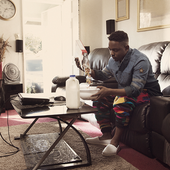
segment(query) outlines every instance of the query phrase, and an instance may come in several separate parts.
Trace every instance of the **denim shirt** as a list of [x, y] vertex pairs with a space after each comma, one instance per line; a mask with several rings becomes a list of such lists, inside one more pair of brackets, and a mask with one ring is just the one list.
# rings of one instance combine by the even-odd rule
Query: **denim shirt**
[[[149, 87], [150, 84], [152, 87], [159, 86], [157, 81], [154, 76], [150, 62], [146, 55], [142, 53], [136, 49], [132, 49], [130, 48], [129, 50], [122, 61], [123, 62], [117, 61], [116, 61], [111, 57], [109, 60], [108, 64], [102, 71], [107, 78], [114, 77], [118, 83], [118, 87], [119, 89], [123, 89], [124, 87], [127, 96], [130, 97], [137, 97], [145, 87]], [[158, 91], [159, 93], [159, 88]]]

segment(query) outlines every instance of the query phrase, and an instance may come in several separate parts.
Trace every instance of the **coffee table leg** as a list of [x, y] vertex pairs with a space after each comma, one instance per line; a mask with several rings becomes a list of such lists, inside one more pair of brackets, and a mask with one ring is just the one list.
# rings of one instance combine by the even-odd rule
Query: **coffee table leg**
[[41, 159], [36, 165], [33, 169], [33, 170], [37, 170], [39, 167], [47, 157], [54, 148], [59, 142], [63, 137], [65, 134], [76, 120], [78, 118], [73, 118], [66, 128], [64, 130], [52, 145], [47, 151]]
[[[80, 137], [84, 145], [86, 151], [87, 159], [87, 163], [83, 164], [84, 163], [79, 164], [80, 166], [87, 165], [91, 165], [92, 164], [91, 160], [91, 156], [89, 148], [84, 138], [80, 132], [73, 126], [70, 127], [80, 136]], [[70, 124], [68, 122], [64, 121], [61, 119], [60, 120], [67, 124]], [[78, 163], [77, 164], [78, 166]]]
[[57, 119], [59, 125], [60, 133], [61, 135], [62, 131], [62, 127], [61, 124], [60, 119]]
[[34, 120], [30, 125], [25, 131], [23, 134], [20, 134], [20, 137], [14, 137], [14, 140], [18, 140], [23, 137], [26, 136], [27, 131], [28, 132], [38, 119], [37, 117], [35, 120], [34, 118]]

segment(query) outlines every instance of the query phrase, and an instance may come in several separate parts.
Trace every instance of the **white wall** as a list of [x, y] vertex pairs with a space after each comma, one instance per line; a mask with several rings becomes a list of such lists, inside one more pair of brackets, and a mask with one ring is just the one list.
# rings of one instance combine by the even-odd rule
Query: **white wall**
[[9, 47], [7, 52], [5, 54], [5, 59], [3, 61], [3, 67], [8, 63], [12, 63], [16, 65], [19, 69], [21, 72], [21, 78], [22, 76], [22, 65], [23, 57], [22, 53], [16, 53], [15, 50], [16, 46], [15, 45], [15, 34], [19, 34], [21, 39], [22, 39], [22, 21], [21, 0], [13, 0], [16, 6], [17, 12], [15, 16], [12, 20], [6, 21], [0, 19], [0, 37], [2, 34], [5, 40], [9, 38], [9, 45], [12, 47]]
[[[80, 38], [84, 45], [89, 46], [92, 51], [94, 48], [103, 47], [108, 47], [108, 38], [107, 40], [108, 35], [106, 35], [106, 20], [111, 19], [115, 19], [115, 0], [80, 0]], [[147, 43], [159, 41], [166, 41], [164, 40], [170, 41], [170, 28], [167, 28], [154, 30], [139, 32], [137, 32], [137, 0], [129, 0], [130, 12], [130, 17], [128, 20], [120, 21], [115, 23], [116, 27], [116, 30], [122, 30], [128, 33], [130, 41], [130, 46], [133, 48], [137, 48], [142, 45]]]
[[102, 46], [102, 34], [100, 33], [103, 33], [102, 26], [103, 25], [102, 20], [102, 0], [82, 0], [78, 1], [80, 2], [80, 39], [85, 46], [90, 46], [91, 49]]

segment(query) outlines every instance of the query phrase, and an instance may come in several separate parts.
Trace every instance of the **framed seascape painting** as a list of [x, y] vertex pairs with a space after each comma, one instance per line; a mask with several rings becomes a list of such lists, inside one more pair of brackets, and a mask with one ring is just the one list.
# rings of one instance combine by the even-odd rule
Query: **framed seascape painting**
[[158, 29], [169, 27], [170, 27], [170, 1], [168, 0], [138, 0], [138, 4], [137, 9], [138, 7], [137, 14], [137, 31], [144, 31]]
[[120, 21], [124, 20], [129, 19], [129, 0], [115, 0], [116, 4], [116, 21]]

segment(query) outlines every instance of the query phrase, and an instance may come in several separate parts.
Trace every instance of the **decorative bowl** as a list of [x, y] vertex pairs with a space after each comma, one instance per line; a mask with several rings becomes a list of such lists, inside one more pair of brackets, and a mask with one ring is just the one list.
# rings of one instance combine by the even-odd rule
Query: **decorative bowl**
[[84, 83], [84, 85], [80, 85], [80, 98], [84, 100], [92, 100], [95, 98], [90, 96], [92, 96], [92, 95], [97, 93], [100, 89], [94, 86], [85, 85]]

